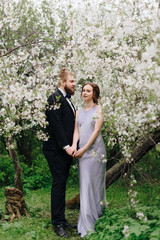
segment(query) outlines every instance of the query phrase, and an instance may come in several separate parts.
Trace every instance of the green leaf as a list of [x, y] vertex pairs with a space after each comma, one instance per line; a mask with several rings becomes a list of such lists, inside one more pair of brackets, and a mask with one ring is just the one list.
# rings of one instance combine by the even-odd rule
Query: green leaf
[[139, 223], [135, 223], [134, 225], [129, 226], [129, 229], [127, 233], [130, 235], [133, 234], [135, 234], [137, 237], [141, 235], [142, 231], [141, 230], [141, 225]]
[[[151, 234], [150, 236], [155, 239], [156, 236], [156, 239], [160, 239], [160, 232], [159, 228], [156, 228]], [[150, 237], [150, 239], [151, 239], [151, 238]]]

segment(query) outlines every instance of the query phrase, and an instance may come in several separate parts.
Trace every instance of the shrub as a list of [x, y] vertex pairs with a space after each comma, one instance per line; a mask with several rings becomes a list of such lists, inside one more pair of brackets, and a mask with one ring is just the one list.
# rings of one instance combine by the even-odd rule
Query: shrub
[[86, 236], [84, 239], [99, 240], [121, 240], [125, 239], [130, 240], [156, 240], [160, 239], [160, 234], [159, 230], [160, 224], [160, 211], [158, 207], [156, 206], [149, 207], [145, 206], [141, 206], [135, 210], [139, 212], [140, 213], [144, 213], [145, 217], [141, 220], [138, 219], [136, 214], [137, 213], [130, 210], [126, 207], [119, 209], [112, 209], [106, 208], [102, 217], [97, 220], [96, 225], [96, 232]]
[[4, 155], [0, 156], [0, 187], [6, 186], [8, 185], [12, 185], [13, 187], [14, 179], [14, 169], [13, 164], [11, 158], [7, 155]]
[[25, 164], [23, 162], [21, 163], [23, 175], [23, 187], [29, 189], [36, 189], [44, 187], [51, 185], [52, 179], [52, 177], [49, 170], [48, 164], [46, 160], [43, 155], [44, 154], [40, 154], [38, 155], [37, 156], [35, 160], [36, 164], [37, 165], [32, 165], [30, 168]]
[[79, 175], [78, 168], [77, 159], [73, 159], [73, 162], [71, 166], [69, 174], [68, 183], [70, 185], [77, 185], [79, 182]]
[[[20, 163], [22, 170], [22, 174], [23, 188], [33, 189], [37, 189], [43, 187], [45, 187], [51, 184], [52, 178], [49, 169], [48, 164], [43, 155], [44, 154], [40, 154], [36, 156], [35, 163], [37, 164], [33, 164], [30, 168], [23, 160], [24, 160], [24, 156], [19, 156]], [[14, 177], [15, 173], [13, 165], [11, 158], [7, 155], [5, 157], [5, 155], [0, 157], [0, 187], [9, 186], [14, 186]]]

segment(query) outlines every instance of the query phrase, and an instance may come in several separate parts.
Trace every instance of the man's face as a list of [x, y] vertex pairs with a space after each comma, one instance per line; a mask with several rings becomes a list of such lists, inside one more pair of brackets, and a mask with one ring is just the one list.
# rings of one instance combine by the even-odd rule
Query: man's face
[[74, 95], [75, 90], [74, 89], [76, 85], [74, 78], [72, 75], [70, 75], [66, 78], [68, 79], [64, 82], [64, 88], [66, 92], [67, 93], [71, 95]]

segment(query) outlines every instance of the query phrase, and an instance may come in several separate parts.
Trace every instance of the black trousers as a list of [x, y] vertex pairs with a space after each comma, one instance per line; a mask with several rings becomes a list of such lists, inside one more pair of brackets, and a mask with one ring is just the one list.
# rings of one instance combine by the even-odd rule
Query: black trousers
[[64, 150], [58, 151], [60, 152], [44, 150], [43, 152], [46, 159], [47, 159], [52, 176], [53, 180], [51, 192], [51, 220], [53, 225], [64, 224], [66, 220], [65, 219], [65, 198], [66, 184], [69, 173], [70, 166], [71, 166], [72, 159]]

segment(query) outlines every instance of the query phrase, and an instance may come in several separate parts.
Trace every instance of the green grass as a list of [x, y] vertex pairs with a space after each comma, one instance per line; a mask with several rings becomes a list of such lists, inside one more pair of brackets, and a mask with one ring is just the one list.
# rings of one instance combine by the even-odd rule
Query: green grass
[[[20, 240], [39, 240], [49, 240], [64, 239], [59, 237], [54, 233], [51, 222], [50, 217], [50, 188], [45, 188], [34, 191], [35, 190], [25, 190], [25, 199], [30, 215], [24, 217], [19, 221], [15, 221], [12, 223], [7, 223], [3, 221], [0, 221], [0, 239], [5, 240], [11, 240], [15, 239]], [[120, 209], [128, 205], [128, 201], [127, 196], [128, 189], [124, 185], [123, 181], [121, 181], [113, 184], [106, 192], [107, 199], [108, 205], [108, 209], [114, 210], [115, 209]], [[156, 186], [151, 186], [147, 184], [143, 184], [143, 186], [136, 185], [136, 189], [139, 192], [138, 197], [139, 202], [147, 206], [152, 206], [153, 202], [158, 204], [159, 200], [160, 199], [156, 200], [160, 189]], [[72, 210], [66, 208], [66, 219], [70, 222], [77, 224], [79, 211], [78, 209]], [[75, 196], [79, 191], [78, 186], [67, 186], [66, 199], [69, 199]], [[0, 189], [0, 216], [4, 215], [5, 208], [5, 204], [4, 189]], [[69, 240], [75, 240], [81, 239], [74, 228], [74, 230], [67, 229], [70, 236]]]
[[[151, 206], [154, 204], [160, 207], [160, 186], [158, 183], [154, 185], [150, 183], [142, 182], [139, 181], [139, 184], [135, 184], [134, 189], [134, 190], [138, 192], [136, 199], [138, 200], [139, 204], [141, 204], [147, 206]], [[109, 207], [112, 208], [118, 208], [125, 207], [128, 202], [128, 193], [129, 189], [125, 184], [123, 180], [123, 179], [116, 181], [112, 186], [111, 186], [107, 189], [106, 194], [107, 202], [109, 203]]]
[[[5, 240], [14, 240], [12, 239], [21, 240], [34, 240], [32, 239], [41, 240], [49, 240], [64, 239], [59, 237], [55, 234], [51, 223], [50, 216], [50, 188], [46, 189], [41, 189], [34, 191], [26, 191], [25, 199], [28, 209], [30, 213], [30, 216], [26, 217], [21, 218], [23, 219], [19, 221], [15, 221], [12, 223], [7, 223], [3, 221], [0, 221], [0, 239]], [[66, 209], [66, 217], [68, 221], [77, 224], [79, 211], [78, 209], [74, 210]], [[0, 189], [0, 212], [4, 214], [5, 204], [4, 189]], [[66, 198], [68, 199], [74, 197], [79, 191], [78, 187], [77, 187], [67, 189], [67, 194]], [[76, 240], [81, 239], [77, 233], [76, 229], [70, 230], [69, 228], [68, 231], [71, 240]]]

